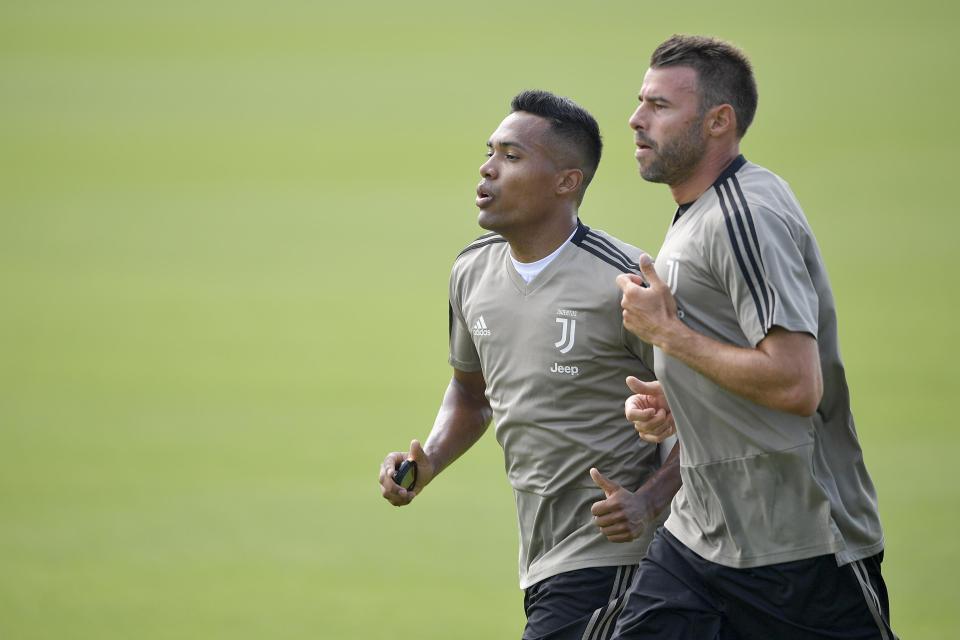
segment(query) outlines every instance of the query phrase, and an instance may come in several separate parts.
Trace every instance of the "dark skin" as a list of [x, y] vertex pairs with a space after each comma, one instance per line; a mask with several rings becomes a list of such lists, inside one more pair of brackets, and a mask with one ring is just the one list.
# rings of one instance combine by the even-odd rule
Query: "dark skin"
[[652, 520], [668, 506], [681, 485], [679, 454], [680, 446], [676, 444], [661, 467], [634, 493], [607, 479], [595, 468], [590, 470], [591, 478], [605, 493], [605, 499], [594, 503], [591, 508], [596, 524], [610, 542], [628, 542], [640, 536]]
[[[545, 119], [523, 112], [516, 112], [509, 115], [489, 138], [487, 159], [480, 168], [482, 179], [478, 187], [479, 224], [484, 228], [498, 232], [508, 241], [512, 255], [521, 262], [533, 262], [553, 253], [575, 229], [584, 176], [575, 152], [556, 138]], [[423, 447], [416, 439], [412, 441], [409, 451], [390, 452], [381, 464], [379, 478], [382, 496], [394, 506], [404, 506], [413, 501], [434, 478], [477, 442], [489, 426], [492, 411], [485, 395], [486, 383], [482, 372], [467, 372], [455, 369], [429, 436]], [[678, 446], [665, 465], [634, 493], [607, 479], [595, 468], [590, 475], [607, 496], [593, 505], [598, 527], [613, 542], [626, 542], [639, 536], [653, 517], [667, 506], [680, 485]], [[407, 458], [417, 463], [416, 484], [412, 490], [405, 490], [394, 482], [395, 470]]]
[[[382, 496], [394, 506], [406, 506], [442, 471], [473, 446], [485, 432], [491, 419], [492, 412], [484, 393], [487, 385], [481, 372], [472, 373], [454, 369], [454, 374], [445, 393], [433, 427], [425, 445], [413, 440], [409, 451], [389, 453], [381, 464], [379, 478]], [[592, 479], [604, 492], [605, 498], [593, 504], [591, 510], [598, 528], [612, 542], [629, 542], [639, 537], [654, 518], [666, 508], [681, 485], [679, 458], [680, 447], [676, 444], [661, 468], [650, 477], [635, 493], [604, 477], [595, 467], [589, 471]], [[393, 481], [396, 470], [406, 458], [417, 463], [416, 486], [409, 491], [401, 487]]]
[[534, 262], [550, 254], [568, 238], [576, 226], [579, 193], [583, 183], [583, 170], [567, 166], [572, 154], [557, 141], [546, 119], [522, 112], [515, 112], [506, 117], [488, 141], [488, 160], [479, 168], [482, 179], [478, 187], [477, 206], [481, 209], [477, 220], [481, 227], [501, 234], [509, 243], [514, 258], [521, 262]]
[[[454, 374], [447, 388], [428, 440], [422, 449], [418, 440], [412, 440], [409, 452], [392, 452], [385, 457], [380, 470], [380, 483], [382, 496], [395, 506], [407, 505], [445, 468], [476, 443], [486, 430], [491, 419], [492, 411], [484, 394], [486, 385], [482, 372], [466, 372], [454, 369]], [[408, 491], [396, 484], [393, 480], [397, 467], [407, 458], [417, 463], [417, 476], [414, 488]]]

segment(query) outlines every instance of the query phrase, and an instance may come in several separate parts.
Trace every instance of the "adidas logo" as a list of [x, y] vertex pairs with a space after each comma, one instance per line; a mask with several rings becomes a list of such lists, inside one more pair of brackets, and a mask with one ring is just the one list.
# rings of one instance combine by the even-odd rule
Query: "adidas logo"
[[482, 316], [480, 316], [473, 326], [472, 332], [474, 336], [491, 336], [491, 330], [487, 326]]

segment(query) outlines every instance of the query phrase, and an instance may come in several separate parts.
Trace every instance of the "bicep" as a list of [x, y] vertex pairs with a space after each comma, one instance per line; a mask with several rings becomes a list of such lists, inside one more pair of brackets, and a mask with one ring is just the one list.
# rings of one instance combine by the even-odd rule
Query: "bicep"
[[807, 366], [814, 365], [819, 366], [819, 354], [817, 342], [814, 336], [806, 332], [790, 331], [778, 326], [773, 326], [764, 339], [759, 342], [756, 348], [774, 361], [785, 366], [792, 362]]
[[460, 392], [472, 401], [486, 405], [487, 401], [485, 396], [486, 384], [484, 376], [482, 371], [465, 371], [454, 367], [451, 384]]
[[791, 399], [791, 411], [801, 415], [811, 415], [816, 409], [822, 396], [823, 385], [821, 365], [817, 340], [811, 334], [804, 332], [790, 331], [775, 325], [757, 346], [757, 350], [766, 355], [775, 372], [775, 376], [780, 379]]

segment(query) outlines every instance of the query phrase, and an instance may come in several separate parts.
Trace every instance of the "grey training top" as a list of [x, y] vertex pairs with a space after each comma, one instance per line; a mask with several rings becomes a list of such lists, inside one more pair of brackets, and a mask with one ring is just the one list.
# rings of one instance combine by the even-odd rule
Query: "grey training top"
[[511, 263], [508, 244], [499, 234], [484, 235], [465, 249], [455, 261], [450, 280], [450, 363], [457, 369], [470, 372], [482, 370], [496, 427], [496, 437], [503, 448], [507, 475], [515, 494], [520, 534], [520, 586], [524, 589], [554, 574], [583, 568], [637, 563], [643, 556], [656, 526], [650, 526], [642, 538], [627, 544], [609, 543], [593, 522], [590, 506], [605, 496], [588, 475], [592, 466], [633, 492], [660, 466], [656, 446], [642, 442], [624, 415], [625, 377], [632, 374], [649, 381], [653, 376], [649, 364], [653, 349], [623, 329], [616, 276], [623, 272], [636, 273], [638, 249], [580, 224], [571, 240], [548, 266], [527, 285]]
[[817, 243], [794, 195], [782, 178], [740, 157], [687, 210], [679, 209], [657, 258], [655, 268], [674, 293], [683, 322], [700, 334], [739, 347], [755, 347], [774, 325], [816, 337], [823, 371], [824, 396], [814, 417], [799, 417], [761, 406], [725, 390], [679, 361], [656, 350], [656, 371], [675, 416], [680, 441], [683, 488], [676, 495], [666, 527], [687, 546], [706, 559], [730, 567], [754, 567], [835, 553], [841, 565], [875, 554], [884, 547], [874, 487], [865, 467], [850, 409], [850, 399], [839, 350], [834, 299]]

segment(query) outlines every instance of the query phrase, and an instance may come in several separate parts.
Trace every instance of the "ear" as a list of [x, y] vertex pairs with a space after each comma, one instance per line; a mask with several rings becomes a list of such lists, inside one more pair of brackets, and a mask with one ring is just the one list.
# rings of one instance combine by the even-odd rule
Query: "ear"
[[706, 113], [705, 122], [707, 129], [707, 134], [712, 137], [721, 137], [732, 131], [736, 133], [736, 114], [732, 106], [728, 104], [722, 104], [712, 108]]
[[583, 172], [579, 169], [566, 169], [559, 172], [557, 180], [556, 194], [560, 196], [566, 196], [572, 194], [576, 195], [579, 191], [583, 182]]

